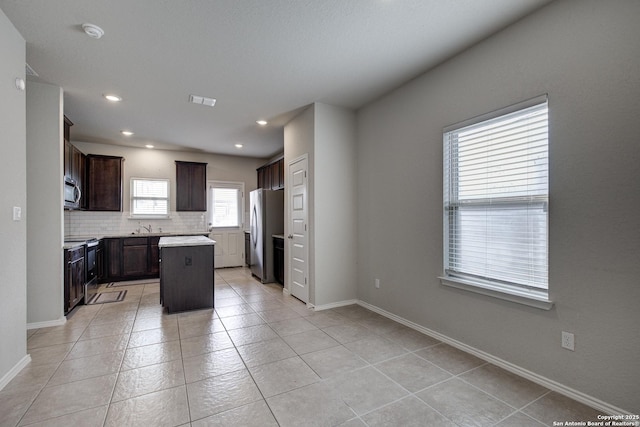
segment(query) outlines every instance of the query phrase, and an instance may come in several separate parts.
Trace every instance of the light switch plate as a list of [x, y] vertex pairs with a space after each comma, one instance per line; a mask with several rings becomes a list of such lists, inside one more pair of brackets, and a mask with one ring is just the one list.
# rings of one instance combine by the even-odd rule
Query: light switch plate
[[19, 207], [13, 207], [13, 220], [16, 221], [20, 221], [21, 219], [21, 208]]

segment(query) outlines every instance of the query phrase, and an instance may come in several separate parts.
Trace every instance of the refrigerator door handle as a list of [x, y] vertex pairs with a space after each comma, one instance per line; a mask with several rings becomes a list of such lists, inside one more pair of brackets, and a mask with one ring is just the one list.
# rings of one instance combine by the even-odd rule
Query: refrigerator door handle
[[257, 216], [256, 207], [254, 204], [253, 211], [251, 218], [251, 228], [250, 233], [252, 241], [252, 242], [254, 249], [257, 245], [257, 237], [258, 239], [257, 232]]

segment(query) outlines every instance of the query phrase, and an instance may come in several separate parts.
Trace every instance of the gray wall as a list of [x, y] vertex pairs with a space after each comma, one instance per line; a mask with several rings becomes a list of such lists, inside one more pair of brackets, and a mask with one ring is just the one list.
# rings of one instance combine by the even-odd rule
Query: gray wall
[[[303, 111], [285, 126], [284, 134], [286, 173], [290, 162], [304, 154], [308, 154], [308, 182], [309, 302], [317, 307], [324, 308], [333, 304], [354, 300], [356, 296], [356, 211], [356, 140], [355, 113], [347, 109], [316, 102]], [[289, 234], [289, 199], [285, 203], [285, 234]], [[285, 258], [288, 266], [288, 244], [285, 248]]]
[[[640, 276], [640, 142], [640, 76], [640, 1], [557, 1], [362, 109], [358, 115], [358, 297], [366, 302], [627, 411], [640, 412], [640, 341], [639, 326]], [[549, 95], [550, 127], [550, 222], [549, 236], [550, 296], [556, 306], [549, 312], [439, 285], [438, 276], [442, 274], [442, 129], [446, 126], [545, 93]], [[561, 330], [575, 333], [575, 353], [560, 347]], [[373, 277], [381, 277], [381, 289], [373, 289]]]
[[[2, 156], [2, 167], [0, 167], [0, 179], [3, 185], [0, 195], [0, 237], [3, 243], [0, 247], [0, 257], [2, 264], [0, 271], [0, 387], [1, 389], [20, 366], [27, 361], [26, 354], [26, 288], [27, 279], [26, 256], [27, 231], [26, 224], [27, 205], [26, 190], [26, 116], [25, 111], [26, 99], [25, 92], [17, 90], [14, 84], [16, 78], [25, 78], [25, 41], [4, 14], [0, 11], [0, 120]], [[17, 222], [12, 220], [13, 207], [22, 207], [22, 220]]]
[[[27, 200], [28, 204], [27, 251], [27, 321], [30, 328], [65, 323], [63, 303], [63, 211], [62, 178], [64, 174], [63, 167], [63, 96], [61, 88], [53, 85], [28, 81], [27, 86], [27, 130]], [[53, 322], [44, 325], [40, 322]]]
[[315, 107], [314, 174], [314, 239], [313, 243], [315, 251], [315, 305], [321, 306], [338, 302], [356, 299], [356, 246], [356, 186], [355, 113], [350, 110], [316, 102]]

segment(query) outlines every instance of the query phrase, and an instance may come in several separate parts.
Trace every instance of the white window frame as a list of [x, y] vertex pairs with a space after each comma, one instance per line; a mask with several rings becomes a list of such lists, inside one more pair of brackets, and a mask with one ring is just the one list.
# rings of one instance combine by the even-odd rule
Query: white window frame
[[[234, 230], [243, 229], [244, 225], [244, 209], [245, 205], [244, 192], [244, 182], [226, 181], [208, 181], [207, 189], [208, 193], [207, 200], [207, 220], [209, 231], [214, 230]], [[211, 191], [215, 188], [225, 189], [234, 189], [238, 190], [238, 226], [213, 226], [213, 219], [215, 198]]]
[[[131, 177], [130, 182], [130, 214], [129, 218], [134, 219], [169, 219], [171, 209], [170, 200], [170, 190], [171, 184], [169, 179], [161, 178], [153, 178]], [[137, 197], [134, 193], [135, 181], [154, 181], [165, 182], [167, 187], [167, 197]], [[166, 200], [167, 204], [167, 212], [163, 214], [139, 214], [134, 212], [134, 202], [139, 199], [156, 200]]]
[[[497, 277], [482, 277], [456, 268], [465, 262], [458, 250], [463, 247], [450, 242], [450, 237], [459, 232], [454, 229], [459, 226], [460, 216], [455, 214], [455, 210], [464, 205], [466, 209], [477, 208], [491, 211], [491, 206], [498, 205], [497, 212], [506, 207], [537, 206], [539, 213], [541, 206], [547, 227], [544, 243], [546, 268], [548, 272], [548, 177], [546, 179], [546, 195], [536, 194], [532, 196], [508, 196], [500, 197], [499, 190], [486, 193], [474, 200], [474, 197], [458, 199], [458, 168], [455, 141], [458, 131], [476, 125], [540, 105], [547, 106], [547, 96], [543, 95], [527, 101], [447, 127], [443, 130], [444, 162], [443, 187], [444, 191], [443, 234], [443, 274], [440, 279], [443, 285], [461, 289], [547, 310], [553, 306], [553, 302], [549, 299], [548, 284], [546, 289], [536, 286], [528, 286], [517, 283], [517, 280], [507, 280]], [[455, 259], [449, 260], [452, 249], [457, 254]], [[546, 145], [548, 158], [548, 132]], [[547, 165], [546, 176], [549, 176]], [[548, 281], [548, 273], [544, 280]]]

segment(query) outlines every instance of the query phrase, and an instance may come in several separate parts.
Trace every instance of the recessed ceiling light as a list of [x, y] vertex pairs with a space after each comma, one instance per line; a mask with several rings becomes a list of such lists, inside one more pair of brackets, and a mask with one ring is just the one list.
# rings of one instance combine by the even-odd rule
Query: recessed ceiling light
[[200, 105], [204, 105], [207, 106], [212, 107], [216, 104], [216, 99], [205, 97], [204, 96], [190, 95], [189, 100], [189, 102]]
[[92, 38], [99, 39], [104, 35], [104, 31], [99, 27], [96, 25], [88, 23], [83, 23], [82, 27], [84, 31], [88, 36]]
[[122, 97], [112, 94], [104, 94], [103, 96], [108, 100], [112, 102], [118, 102], [122, 101]]
[[134, 133], [130, 131], [122, 130], [121, 133], [125, 136], [132, 136]]
[[149, 149], [155, 148], [154, 147], [154, 145], [148, 144], [146, 144], [145, 147]]
[[265, 126], [267, 123], [267, 121], [263, 120], [260, 120], [256, 121], [256, 123], [262, 126]]
[[236, 145], [235, 143], [235, 147], [239, 149], [242, 148], [243, 148], [243, 144], [241, 144], [237, 143]]

